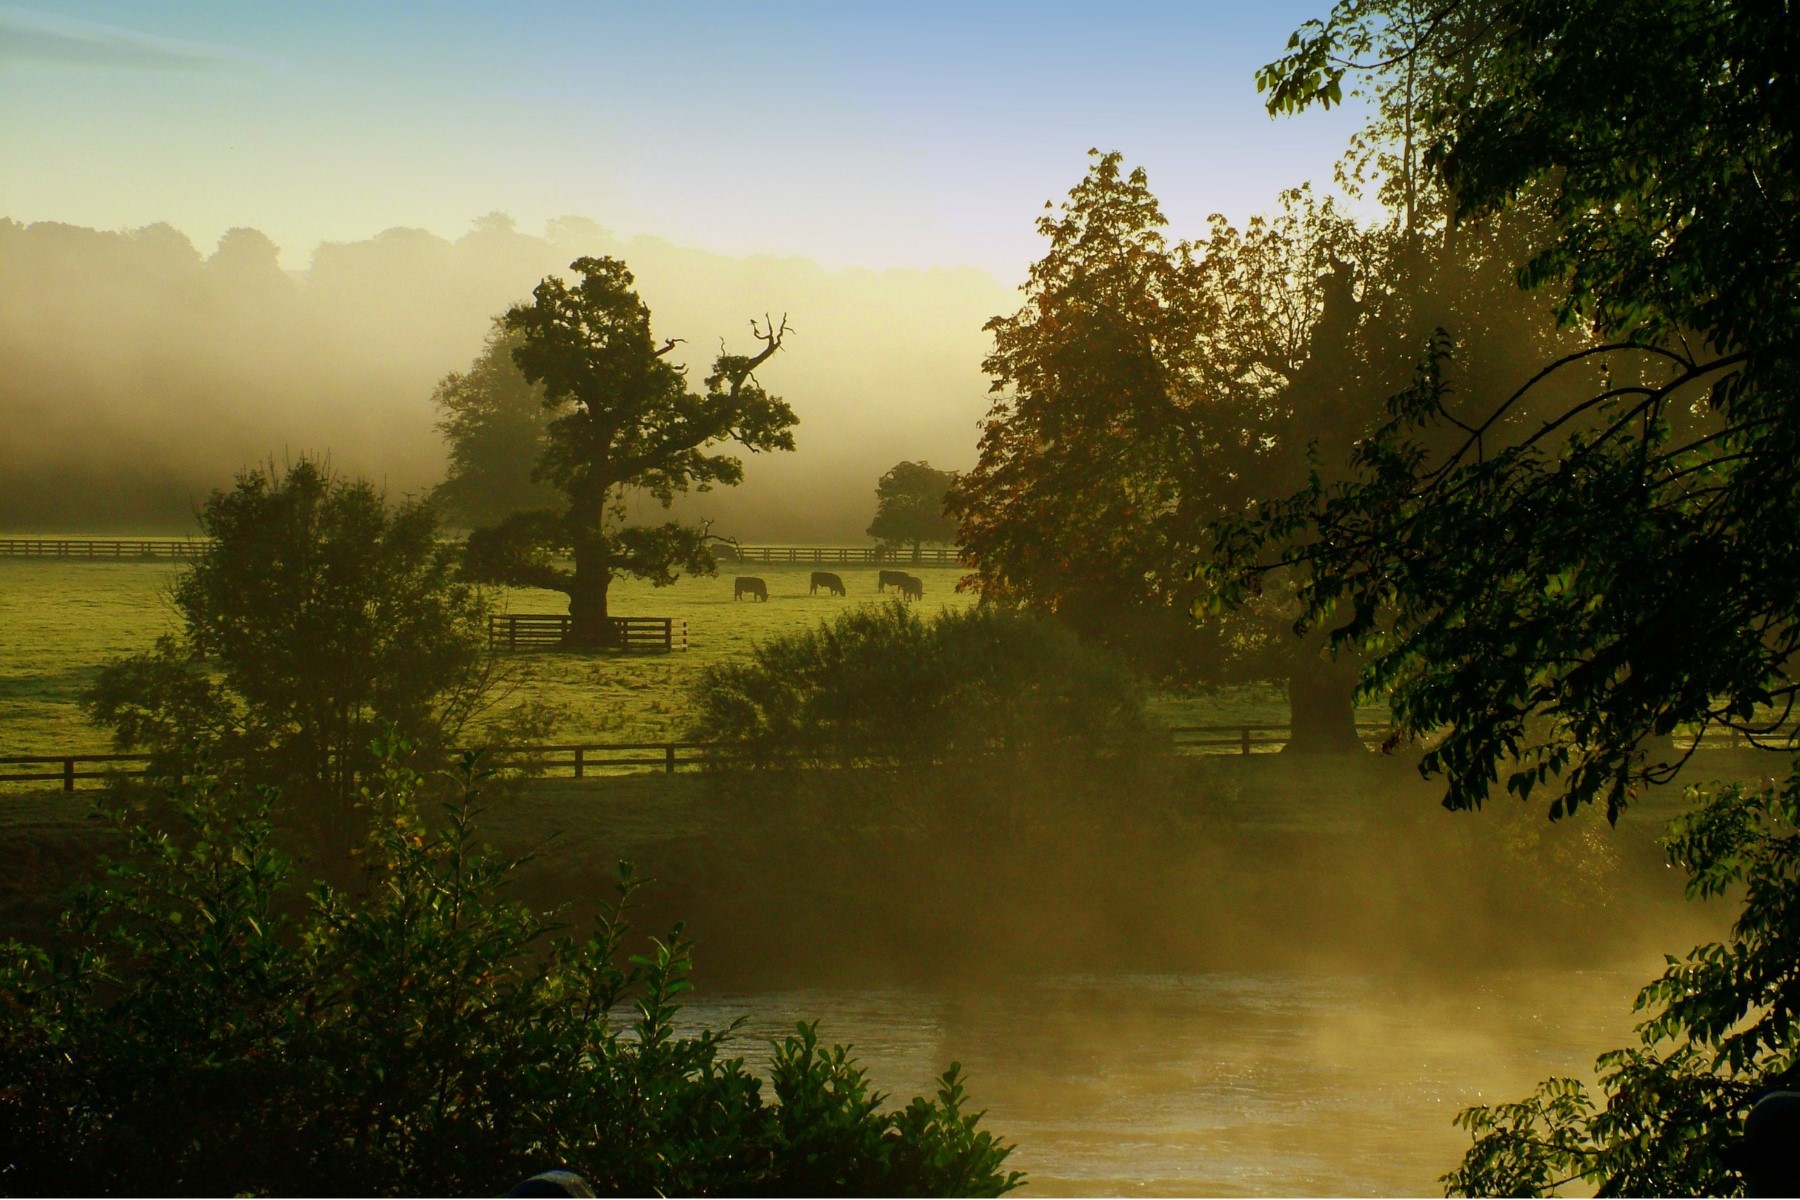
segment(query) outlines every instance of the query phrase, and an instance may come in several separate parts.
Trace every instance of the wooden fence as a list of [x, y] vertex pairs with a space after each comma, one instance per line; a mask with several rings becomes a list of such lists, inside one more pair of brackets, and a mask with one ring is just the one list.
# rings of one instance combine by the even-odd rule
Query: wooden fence
[[[511, 650], [556, 647], [564, 645], [572, 619], [566, 614], [506, 614], [489, 616], [490, 647]], [[688, 632], [686, 619], [646, 617], [608, 617], [611, 636], [604, 646], [625, 651], [671, 651], [688, 649]]]
[[[208, 538], [0, 538], [0, 557], [124, 560], [189, 559], [211, 544]], [[715, 544], [715, 555], [723, 562], [803, 565], [808, 564], [879, 564], [953, 567], [959, 565], [957, 549], [944, 547], [923, 547], [916, 551], [883, 547], [771, 546], [739, 546]]]
[[[555, 777], [581, 778], [613, 770], [657, 767], [672, 775], [680, 767], [696, 767], [710, 761], [717, 762], [720, 747], [708, 742], [641, 742], [492, 748], [486, 752], [487, 761], [496, 766], [522, 769]], [[140, 777], [146, 773], [151, 754], [118, 754], [34, 755], [0, 756], [0, 783], [58, 783], [65, 792], [77, 791], [77, 781]]]
[[917, 551], [881, 547], [757, 546], [733, 546], [726, 544], [714, 546], [715, 555], [723, 562], [802, 565], [845, 564], [888, 565], [959, 566], [958, 549], [942, 547], [921, 548]]
[[78, 539], [56, 538], [0, 538], [0, 557], [15, 557], [114, 560], [184, 560], [194, 557], [211, 543], [203, 539]]
[[[581, 778], [613, 771], [660, 767], [666, 774], [719, 761], [728, 748], [718, 743], [683, 741], [603, 743], [495, 748], [488, 755], [497, 765], [527, 768], [555, 777]], [[0, 756], [0, 783], [60, 783], [63, 791], [74, 792], [78, 781], [143, 775], [150, 758], [148, 754], [78, 754], [37, 756]], [[1281, 724], [1244, 724], [1169, 727], [1169, 750], [1176, 755], [1246, 755], [1274, 753], [1286, 745], [1291, 727]], [[1745, 740], [1735, 731], [1710, 730], [1695, 749], [1711, 751], [1745, 747]], [[1378, 745], [1389, 731], [1384, 722], [1358, 724], [1358, 732], [1369, 746]], [[1800, 727], [1773, 732], [1770, 736], [1800, 739]]]
[[[1291, 727], [1286, 724], [1245, 724], [1232, 726], [1178, 726], [1170, 729], [1174, 751], [1180, 753], [1229, 754], [1234, 752], [1244, 755], [1273, 752], [1284, 748], [1291, 737]], [[1356, 722], [1357, 733], [1365, 743], [1378, 745], [1392, 730], [1386, 722]]]

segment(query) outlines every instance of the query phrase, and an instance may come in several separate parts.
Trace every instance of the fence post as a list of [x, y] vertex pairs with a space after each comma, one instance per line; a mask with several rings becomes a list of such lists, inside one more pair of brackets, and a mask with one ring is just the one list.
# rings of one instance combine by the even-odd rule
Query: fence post
[[574, 778], [581, 779], [584, 775], [584, 748], [577, 745], [574, 749], [574, 760], [573, 764]]
[[665, 766], [667, 775], [675, 773], [676, 767], [676, 748], [673, 743], [665, 744]]
[[1241, 729], [1241, 748], [1243, 756], [1248, 756], [1252, 753], [1251, 746], [1251, 730], [1247, 727]]
[[72, 793], [75, 789], [75, 760], [72, 756], [64, 759], [63, 791]]
[[673, 646], [673, 618], [665, 618], [663, 624], [664, 645], [665, 651], [672, 652]]

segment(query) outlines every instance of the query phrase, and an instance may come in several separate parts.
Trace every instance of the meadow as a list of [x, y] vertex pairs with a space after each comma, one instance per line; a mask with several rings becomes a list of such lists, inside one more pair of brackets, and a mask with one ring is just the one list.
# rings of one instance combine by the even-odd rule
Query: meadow
[[[725, 563], [716, 577], [689, 577], [663, 589], [633, 579], [615, 582], [609, 600], [616, 615], [672, 617], [687, 621], [689, 649], [673, 653], [591, 654], [543, 651], [505, 655], [507, 705], [534, 699], [554, 712], [553, 739], [563, 742], [655, 741], [680, 739], [689, 732], [688, 691], [705, 665], [744, 656], [760, 641], [811, 627], [853, 606], [891, 602], [878, 591], [876, 567], [837, 566], [849, 595], [808, 594], [812, 566], [754, 564], [740, 571], [767, 580], [769, 601], [733, 600], [732, 580], [741, 569]], [[77, 700], [105, 662], [150, 648], [157, 636], [178, 630], [180, 620], [168, 593], [181, 566], [167, 562], [97, 562], [9, 558], [0, 568], [0, 754], [96, 753], [109, 749], [109, 733], [85, 722]], [[1189, 694], [1154, 694], [1151, 713], [1167, 724], [1281, 723], [1287, 718], [1285, 697], [1278, 688], [1250, 686]], [[968, 607], [976, 598], [955, 590], [958, 568], [911, 567], [924, 584], [924, 610]], [[540, 591], [504, 588], [495, 598], [500, 612], [551, 613], [565, 611], [562, 596]], [[1376, 706], [1363, 715], [1379, 719]]]

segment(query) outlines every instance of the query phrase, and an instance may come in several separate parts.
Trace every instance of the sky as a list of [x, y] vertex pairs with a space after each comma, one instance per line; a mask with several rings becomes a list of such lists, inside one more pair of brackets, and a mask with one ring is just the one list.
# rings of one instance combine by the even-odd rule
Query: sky
[[623, 237], [648, 235], [721, 254], [803, 256], [827, 268], [973, 266], [1012, 287], [1042, 251], [1034, 219], [1082, 178], [1089, 148], [1116, 149], [1147, 171], [1177, 236], [1197, 235], [1212, 211], [1240, 220], [1271, 207], [1277, 191], [1308, 179], [1325, 182], [1359, 115], [1342, 109], [1275, 121], [1262, 110], [1252, 76], [1326, 0], [1063, 3], [778, 4], [557, 2], [493, 4], [97, 0], [0, 9], [0, 216], [119, 230], [168, 221], [207, 253], [227, 228], [251, 225], [274, 237], [288, 269], [305, 269], [320, 241], [353, 241], [397, 225], [457, 237], [482, 213], [506, 211], [531, 233], [564, 214], [588, 217]]

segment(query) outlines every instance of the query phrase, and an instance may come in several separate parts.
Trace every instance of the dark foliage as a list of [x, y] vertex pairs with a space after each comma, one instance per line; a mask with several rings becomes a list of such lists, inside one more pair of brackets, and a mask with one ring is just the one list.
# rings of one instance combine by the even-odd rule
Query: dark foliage
[[897, 464], [883, 475], [876, 485], [877, 511], [866, 532], [888, 547], [909, 546], [916, 552], [921, 543], [950, 543], [956, 538], [956, 520], [945, 512], [946, 496], [955, 479], [954, 473], [933, 468], [926, 462], [905, 461]]
[[554, 410], [545, 404], [541, 390], [528, 384], [511, 357], [521, 340], [498, 319], [482, 351], [467, 371], [446, 374], [432, 395], [443, 416], [438, 425], [449, 447], [447, 476], [433, 491], [432, 500], [448, 521], [469, 528], [498, 524], [516, 512], [545, 508], [557, 499], [554, 489], [535, 478], [535, 467], [542, 456]]
[[728, 761], [760, 766], [874, 764], [923, 765], [963, 756], [1044, 748], [1055, 755], [1124, 752], [1136, 748], [1146, 732], [1137, 683], [1123, 665], [1103, 651], [1084, 644], [1053, 620], [985, 607], [922, 618], [898, 601], [884, 607], [853, 610], [818, 628], [759, 644], [748, 661], [710, 666], [695, 687], [695, 730], [727, 746]]
[[1011, 1149], [978, 1127], [954, 1065], [935, 1095], [890, 1112], [843, 1048], [821, 1049], [810, 1025], [776, 1045], [769, 1090], [727, 1052], [731, 1030], [676, 1031], [691, 949], [680, 929], [628, 955], [626, 911], [635, 884], [628, 868], [584, 937], [502, 895], [516, 865], [477, 848], [472, 788], [429, 824], [419, 809], [420, 779], [393, 759], [364, 798], [370, 812], [367, 900], [358, 903], [322, 884], [302, 899], [271, 832], [273, 793], [192, 783], [166, 798], [167, 827], [136, 811], [112, 812], [132, 851], [65, 919], [52, 952], [10, 943], [0, 978], [0, 1188], [23, 1194], [493, 1195], [551, 1164], [575, 1169], [605, 1194], [776, 1194], [997, 1195], [1019, 1183], [1000, 1168]]
[[[1463, 347], [1443, 330], [1431, 338], [1412, 383], [1390, 401], [1390, 419], [1360, 446], [1352, 480], [1323, 482], [1220, 531], [1216, 582], [1239, 595], [1271, 570], [1300, 566], [1308, 620], [1376, 652], [1367, 682], [1392, 687], [1394, 715], [1410, 733], [1442, 735], [1425, 766], [1445, 773], [1449, 807], [1479, 806], [1499, 779], [1522, 798], [1546, 787], [1552, 818], [1599, 799], [1614, 818], [1644, 783], [1668, 779], [1683, 762], [1670, 734], [1722, 725], [1789, 751], [1800, 628], [1800, 196], [1795, 77], [1800, 31], [1790, 5], [1736, 0], [1449, 0], [1346, 0], [1293, 35], [1287, 56], [1258, 75], [1275, 112], [1338, 101], [1352, 72], [1373, 80], [1385, 114], [1396, 96], [1418, 97], [1423, 161], [1460, 221], [1538, 206], [1549, 222], [1517, 273], [1601, 340], [1578, 354], [1543, 359], [1499, 402], [1461, 405], [1449, 376]], [[1466, 1193], [1533, 1194], [1580, 1180], [1606, 1194], [1725, 1194], [1742, 1188], [1722, 1156], [1758, 1091], [1795, 1082], [1797, 777], [1779, 791], [1717, 790], [1676, 826], [1669, 848], [1699, 897], [1742, 889], [1743, 911], [1728, 942], [1699, 947], [1641, 993], [1640, 1045], [1601, 1057], [1603, 1106], [1576, 1080], [1551, 1079], [1526, 1101], [1463, 1113], [1476, 1143], [1448, 1184]]]
[[1671, 865], [1687, 870], [1689, 896], [1709, 899], [1741, 891], [1744, 905], [1727, 941], [1696, 947], [1640, 992], [1636, 1008], [1649, 1014], [1638, 1027], [1639, 1045], [1603, 1054], [1596, 1063], [1603, 1104], [1577, 1079], [1551, 1078], [1524, 1102], [1466, 1109], [1457, 1119], [1475, 1140], [1460, 1168], [1444, 1178], [1453, 1195], [1540, 1195], [1580, 1180], [1602, 1195], [1741, 1195], [1743, 1181], [1725, 1165], [1751, 1104], [1767, 1090], [1793, 1086], [1800, 1058], [1800, 827], [1800, 780], [1791, 778], [1783, 790], [1723, 787], [1676, 824], [1666, 842]]
[[471, 577], [491, 582], [561, 591], [569, 597], [572, 643], [609, 645], [607, 593], [614, 576], [624, 574], [667, 585], [682, 571], [710, 574], [715, 568], [705, 531], [671, 522], [656, 526], [626, 524], [627, 499], [635, 490], [668, 507], [679, 493], [741, 482], [742, 461], [708, 449], [730, 441], [752, 452], [792, 449], [795, 414], [785, 402], [761, 389], [753, 372], [780, 349], [787, 327], [752, 327], [763, 348], [753, 355], [719, 354], [701, 395], [689, 391], [684, 368], [669, 360], [677, 342], [654, 343], [649, 310], [637, 294], [631, 272], [616, 258], [580, 258], [570, 265], [583, 276], [573, 288], [552, 275], [537, 286], [532, 304], [515, 305], [503, 318], [518, 369], [552, 414], [532, 477], [552, 485], [566, 501], [562, 506], [519, 512], [470, 536], [468, 566]]
[[[1552, 812], [1600, 798], [1614, 814], [1644, 782], [1667, 778], [1678, 763], [1660, 740], [1678, 729], [1723, 725], [1785, 747], [1800, 635], [1800, 183], [1794, 125], [1798, 24], [1786, 5], [1678, 0], [1620, 6], [1599, 1], [1468, 0], [1444, 5], [1369, 69], [1433, 80], [1427, 155], [1464, 218], [1509, 211], [1532, 196], [1552, 222], [1520, 278], [1550, 288], [1570, 320], [1588, 322], [1606, 343], [1522, 374], [1510, 399], [1475, 407], [1458, 404], [1448, 376], [1462, 347], [1437, 338], [1413, 384], [1393, 399], [1390, 421], [1363, 444], [1352, 481], [1315, 487], [1222, 536], [1224, 587], [1249, 585], [1276, 559], [1304, 569], [1309, 620], [1329, 625], [1340, 644], [1381, 642], [1368, 682], [1393, 689], [1395, 716], [1409, 732], [1444, 734], [1427, 763], [1446, 772], [1449, 805], [1478, 805], [1501, 776], [1520, 795], [1556, 781]], [[1357, 51], [1377, 44], [1410, 5], [1348, 2], [1295, 36], [1292, 55], [1265, 71], [1276, 109], [1328, 98]], [[1576, 371], [1583, 389], [1509, 433], [1509, 419]]]
[[391, 725], [422, 754], [437, 753], [482, 700], [487, 679], [484, 598], [458, 578], [454, 553], [438, 541], [435, 519], [427, 506], [411, 502], [392, 508], [368, 481], [337, 479], [315, 461], [303, 458], [285, 471], [272, 467], [244, 473], [230, 491], [214, 491], [200, 514], [201, 530], [211, 541], [173, 588], [182, 633], [159, 640], [154, 650], [107, 665], [82, 702], [91, 720], [112, 730], [118, 750], [152, 752], [155, 774], [178, 778], [202, 758], [235, 781], [281, 785], [301, 814], [316, 819], [337, 851], [345, 852], [359, 840], [350, 802], [375, 761], [369, 747], [382, 728]]

